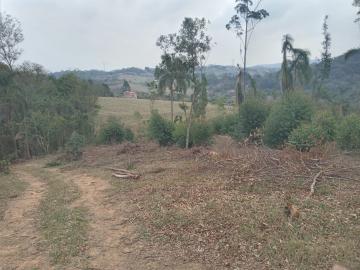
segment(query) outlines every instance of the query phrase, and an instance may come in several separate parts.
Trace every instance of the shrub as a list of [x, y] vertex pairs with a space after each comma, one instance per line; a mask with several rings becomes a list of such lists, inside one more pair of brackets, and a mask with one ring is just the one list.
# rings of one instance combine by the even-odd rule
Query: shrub
[[70, 160], [79, 160], [81, 157], [83, 152], [82, 151], [83, 146], [84, 148], [85, 142], [85, 138], [84, 136], [79, 134], [75, 131], [74, 131], [71, 136], [66, 145], [66, 151], [68, 156]]
[[133, 142], [135, 137], [135, 136], [131, 129], [129, 128], [125, 128], [124, 137], [125, 140], [131, 142]]
[[304, 124], [292, 131], [289, 137], [289, 144], [290, 144], [296, 147], [296, 149], [302, 152], [308, 151], [318, 143], [318, 139], [319, 135], [317, 129], [311, 124]]
[[0, 173], [9, 174], [10, 172], [10, 164], [8, 160], [0, 160]]
[[148, 134], [150, 138], [156, 141], [161, 145], [159, 146], [166, 146], [170, 145], [174, 143], [173, 134], [174, 129], [174, 125], [172, 122], [165, 119], [156, 111], [152, 111], [150, 119], [148, 125]]
[[353, 114], [344, 118], [339, 127], [337, 137], [337, 142], [340, 147], [345, 150], [359, 150], [360, 148], [360, 116]]
[[269, 109], [267, 105], [262, 100], [251, 97], [252, 98], [246, 99], [244, 103], [240, 105], [239, 114], [239, 124], [241, 133], [241, 137], [246, 137], [248, 136], [257, 129], [262, 128], [269, 114]]
[[318, 136], [317, 140], [318, 139], [322, 143], [334, 141], [336, 138], [337, 121], [333, 114], [329, 112], [320, 112], [315, 116], [313, 120], [313, 125], [316, 127]]
[[271, 147], [278, 147], [284, 144], [287, 140], [291, 132], [298, 127], [302, 122], [306, 121], [310, 122], [313, 110], [311, 101], [308, 97], [301, 93], [294, 92], [288, 95], [281, 100], [278, 104], [273, 107], [267, 120], [265, 124], [264, 133], [264, 140], [265, 144]]
[[129, 129], [124, 127], [123, 124], [114, 118], [109, 118], [106, 124], [101, 129], [99, 133], [99, 142], [103, 144], [110, 144], [121, 143], [126, 140], [131, 141], [133, 141], [134, 137], [134, 136], [133, 132]]
[[330, 113], [326, 112], [321, 112], [315, 116], [311, 124], [306, 123], [301, 125], [296, 129], [292, 131], [289, 137], [289, 143], [295, 146], [297, 150], [302, 151], [309, 151], [312, 147], [324, 144], [324, 143], [334, 141], [336, 133], [336, 120], [334, 116]]
[[233, 113], [233, 114], [222, 115], [215, 118], [211, 120], [211, 127], [214, 133], [220, 135], [228, 135], [233, 136], [236, 132], [238, 129], [238, 115]]
[[[192, 126], [190, 130], [189, 147], [204, 145], [211, 143], [212, 131], [211, 127], [208, 123], [204, 122], [193, 122]], [[173, 136], [175, 140], [177, 145], [183, 148], [187, 147], [186, 146], [186, 141], [187, 127], [186, 123], [181, 123], [177, 124], [173, 134]]]

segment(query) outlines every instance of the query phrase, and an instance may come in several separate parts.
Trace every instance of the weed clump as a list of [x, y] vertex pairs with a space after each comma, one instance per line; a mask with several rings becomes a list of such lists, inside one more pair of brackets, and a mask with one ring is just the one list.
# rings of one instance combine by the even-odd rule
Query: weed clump
[[341, 149], [346, 150], [360, 150], [360, 117], [354, 114], [353, 114], [344, 118], [339, 127], [338, 132], [337, 138], [337, 142]]
[[[197, 146], [207, 145], [211, 143], [211, 139], [213, 134], [211, 127], [208, 123], [198, 121], [200, 122], [194, 122], [191, 127], [190, 132], [189, 145], [190, 147]], [[186, 139], [187, 127], [185, 123], [178, 123], [174, 131], [174, 138], [176, 142], [177, 145], [183, 148], [187, 147], [186, 146]]]
[[160, 146], [165, 146], [172, 145], [174, 142], [173, 134], [174, 128], [174, 124], [170, 121], [167, 120], [160, 115], [158, 111], [152, 111], [150, 119], [148, 125], [148, 136], [152, 139], [158, 142]]
[[74, 131], [71, 136], [66, 145], [66, 152], [69, 160], [78, 160], [82, 157], [83, 151], [84, 150], [82, 150], [85, 145], [85, 138], [84, 136], [79, 134], [75, 131]]
[[304, 122], [310, 122], [313, 114], [313, 108], [312, 103], [310, 98], [305, 95], [301, 93], [294, 92], [286, 96], [277, 104], [273, 107], [267, 120], [265, 124], [264, 133], [264, 140], [265, 144], [269, 146], [274, 148], [282, 146], [283, 144], [287, 142], [288, 138], [292, 131], [300, 126]]
[[124, 141], [133, 141], [134, 139], [134, 135], [131, 129], [124, 127], [124, 125], [116, 119], [114, 118], [109, 118], [107, 122], [101, 129], [99, 133], [98, 141], [102, 144], [112, 144], [121, 143]]

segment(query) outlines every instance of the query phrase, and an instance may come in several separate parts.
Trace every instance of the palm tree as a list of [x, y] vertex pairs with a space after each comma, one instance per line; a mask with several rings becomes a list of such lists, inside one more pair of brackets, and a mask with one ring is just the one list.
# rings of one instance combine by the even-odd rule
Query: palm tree
[[288, 62], [288, 52], [292, 53], [293, 49], [293, 38], [289, 35], [288, 34], [284, 36], [283, 41], [282, 49], [283, 59], [281, 70], [281, 84], [282, 92], [285, 93], [291, 91], [293, 87], [293, 83], [291, 73]]
[[161, 58], [161, 63], [156, 67], [155, 72], [155, 77], [158, 82], [158, 90], [160, 95], [163, 95], [168, 88], [170, 92], [171, 106], [171, 120], [174, 121], [174, 111], [173, 107], [174, 101], [174, 97], [175, 93], [185, 93], [187, 89], [187, 84], [188, 80], [187, 79], [185, 62], [181, 58], [177, 57], [173, 54], [169, 54], [165, 53]]
[[293, 50], [293, 60], [291, 64], [291, 69], [293, 73], [293, 79], [294, 85], [295, 87], [298, 82], [299, 85], [303, 85], [310, 80], [311, 76], [310, 59], [309, 61], [310, 51], [301, 49], [295, 48]]
[[[283, 93], [287, 93], [293, 91], [296, 85], [297, 84], [302, 85], [310, 80], [311, 75], [310, 60], [309, 61], [310, 52], [306, 50], [295, 48], [293, 44], [295, 40], [288, 34], [284, 36], [282, 48], [283, 60], [281, 68], [281, 85]], [[289, 55], [291, 56], [291, 60], [289, 60]]]

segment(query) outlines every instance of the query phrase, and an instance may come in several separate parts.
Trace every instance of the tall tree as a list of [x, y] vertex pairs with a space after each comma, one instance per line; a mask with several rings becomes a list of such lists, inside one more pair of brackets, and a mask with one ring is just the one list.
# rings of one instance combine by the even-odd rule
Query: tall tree
[[312, 86], [313, 84], [313, 95], [315, 99], [320, 99], [318, 98], [329, 100], [329, 95], [324, 87], [324, 80], [329, 79], [333, 60], [330, 50], [331, 48], [331, 36], [329, 32], [328, 20], [329, 16], [325, 15], [322, 27], [323, 40], [322, 43], [322, 47], [321, 60], [318, 66], [319, 67], [318, 71], [316, 68], [316, 74], [313, 79]]
[[211, 39], [207, 34], [207, 22], [204, 17], [203, 19], [195, 18], [185, 18], [178, 33], [160, 37], [158, 41], [159, 46], [166, 49], [166, 51], [171, 51], [185, 61], [189, 78], [193, 92], [191, 96], [191, 104], [189, 114], [187, 118], [187, 125], [186, 148], [190, 147], [189, 146], [190, 131], [194, 115], [194, 106], [198, 103], [199, 95], [204, 91], [203, 87], [198, 87], [202, 81], [203, 75], [197, 71], [204, 63], [206, 59], [206, 54], [211, 50]]
[[12, 71], [14, 64], [18, 59], [22, 52], [22, 50], [18, 46], [24, 39], [21, 27], [20, 22], [11, 16], [6, 14], [0, 14], [0, 61], [6, 64]]
[[321, 73], [321, 77], [322, 81], [329, 78], [331, 69], [332, 61], [332, 56], [330, 51], [331, 47], [331, 36], [328, 30], [329, 29], [328, 24], [328, 15], [326, 15], [324, 19], [323, 26], [323, 33], [324, 39], [322, 43], [323, 53], [322, 51], [321, 58], [321, 66], [322, 64]]
[[283, 93], [289, 92], [292, 90], [293, 86], [293, 79], [291, 73], [291, 71], [289, 65], [288, 53], [291, 53], [293, 50], [293, 45], [294, 39], [288, 34], [284, 36], [283, 40], [282, 49], [283, 59], [281, 69], [281, 88]]
[[309, 81], [311, 75], [310, 60], [309, 61], [310, 52], [306, 50], [295, 48], [293, 44], [294, 42], [293, 38], [288, 34], [284, 36], [282, 48], [283, 60], [281, 68], [281, 87], [284, 94], [288, 93], [294, 90], [297, 85], [302, 85]]
[[[356, 54], [360, 53], [360, 48], [356, 48], [349, 50], [345, 55], [345, 60], [347, 60], [352, 57]], [[360, 0], [354, 0], [353, 5], [354, 6], [358, 8], [359, 9], [357, 13], [358, 18], [356, 18], [355, 22], [358, 23], [360, 22]]]
[[179, 57], [174, 54], [169, 54], [165, 52], [161, 58], [161, 62], [155, 69], [155, 79], [158, 80], [158, 86], [159, 94], [164, 94], [168, 88], [170, 92], [171, 106], [171, 120], [174, 121], [174, 99], [175, 93], [186, 93], [187, 85], [186, 67], [186, 63]]
[[208, 96], [207, 89], [208, 83], [205, 74], [202, 73], [200, 79], [197, 81], [196, 90], [199, 94], [199, 96], [194, 105], [194, 113], [195, 117], [197, 117], [204, 118], [206, 115], [206, 109], [208, 102]]
[[191, 100], [191, 105], [188, 119], [187, 120], [187, 125], [186, 148], [189, 149], [190, 131], [192, 125], [194, 109], [195, 104], [198, 102], [199, 95], [204, 91], [203, 87], [198, 87], [198, 85], [202, 83], [203, 76], [196, 74], [196, 68], [201, 67], [206, 59], [206, 54], [210, 51], [211, 47], [211, 38], [206, 34], [207, 26], [207, 22], [204, 17], [203, 19], [195, 18], [185, 18], [179, 33], [176, 37], [176, 51], [185, 58], [187, 63], [190, 76], [192, 84], [193, 92]]
[[358, 18], [356, 18], [355, 22], [360, 22], [360, 0], [354, 0], [353, 5], [354, 6], [358, 8], [359, 9], [357, 13]]
[[240, 39], [240, 55], [242, 59], [243, 63], [243, 76], [241, 76], [241, 71], [239, 71], [238, 80], [243, 79], [243, 85], [242, 89], [237, 85], [236, 89], [237, 91], [237, 98], [236, 100], [238, 105], [242, 102], [241, 98], [244, 94], [239, 92], [242, 90], [246, 92], [246, 80], [247, 60], [247, 56], [250, 43], [252, 36], [257, 25], [260, 22], [265, 18], [269, 16], [269, 12], [264, 9], [260, 9], [260, 7], [262, 0], [258, 0], [255, 4], [253, 0], [235, 0], [236, 4], [235, 8], [236, 14], [232, 16], [232, 17], [226, 27], [229, 31], [231, 28]]

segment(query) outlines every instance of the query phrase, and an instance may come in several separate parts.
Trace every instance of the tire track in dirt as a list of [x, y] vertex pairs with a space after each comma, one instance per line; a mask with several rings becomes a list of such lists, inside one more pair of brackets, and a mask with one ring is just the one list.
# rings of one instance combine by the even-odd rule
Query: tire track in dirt
[[77, 184], [81, 192], [81, 198], [74, 203], [73, 207], [86, 207], [89, 212], [89, 222], [90, 230], [88, 234], [87, 257], [87, 261], [88, 269], [95, 270], [163, 270], [167, 269], [180, 270], [202, 270], [206, 269], [202, 265], [194, 263], [188, 263], [177, 265], [172, 262], [171, 258], [165, 258], [159, 254], [159, 257], [146, 258], [142, 252], [143, 245], [137, 242], [137, 236], [133, 225], [127, 220], [127, 206], [125, 202], [118, 201], [114, 202], [109, 197], [109, 192], [113, 187], [108, 181], [100, 178], [85, 174], [75, 175], [69, 176], [75, 184]]
[[15, 166], [15, 175], [28, 184], [28, 186], [24, 193], [17, 198], [9, 202], [4, 218], [0, 223], [0, 270], [9, 270], [15, 269], [19, 270], [38, 269], [52, 269], [49, 264], [48, 258], [41, 249], [41, 243], [42, 239], [36, 228], [36, 221], [37, 213], [41, 198], [46, 190], [46, 185], [37, 178]]
[[89, 212], [89, 225], [87, 254], [89, 269], [96, 270], [125, 270], [136, 269], [128, 265], [128, 254], [132, 252], [125, 243], [129, 241], [129, 236], [133, 235], [130, 226], [127, 225], [127, 219], [124, 218], [121, 213], [126, 206], [120, 202], [115, 205], [108, 201], [107, 192], [112, 187], [105, 179], [97, 178], [84, 174], [75, 176], [73, 175], [69, 176], [81, 191], [81, 198], [75, 202], [74, 207], [86, 207]]

